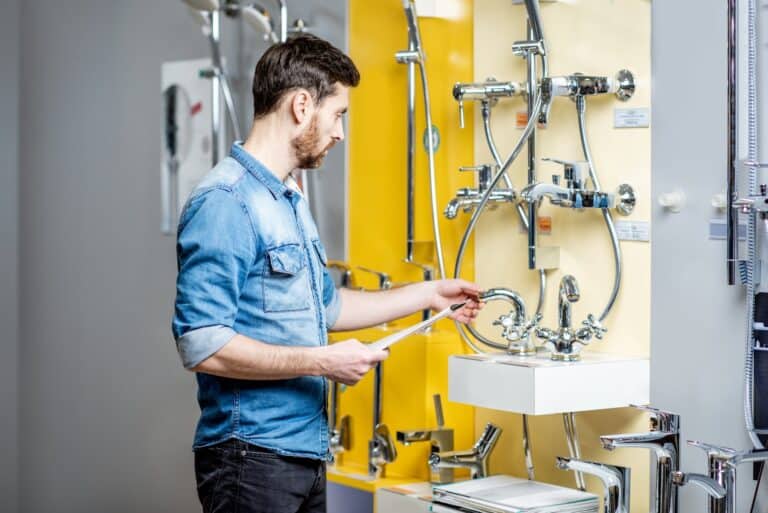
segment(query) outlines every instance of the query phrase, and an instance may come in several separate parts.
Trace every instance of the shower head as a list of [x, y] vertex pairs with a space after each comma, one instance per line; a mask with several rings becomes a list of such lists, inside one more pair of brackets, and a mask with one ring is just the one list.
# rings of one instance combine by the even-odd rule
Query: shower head
[[273, 21], [268, 11], [262, 7], [256, 4], [253, 4], [242, 8], [241, 13], [244, 20], [255, 30], [259, 33], [263, 33], [265, 38], [269, 40], [273, 43], [277, 43], [279, 39], [274, 31]]
[[403, 0], [403, 5], [407, 20], [409, 39], [409, 44], [419, 55], [419, 57], [423, 62], [425, 58], [423, 49], [421, 44], [421, 40], [417, 16], [415, 4], [414, 0]]
[[204, 11], [214, 11], [219, 10], [220, 6], [219, 0], [181, 0], [186, 4], [193, 9]]

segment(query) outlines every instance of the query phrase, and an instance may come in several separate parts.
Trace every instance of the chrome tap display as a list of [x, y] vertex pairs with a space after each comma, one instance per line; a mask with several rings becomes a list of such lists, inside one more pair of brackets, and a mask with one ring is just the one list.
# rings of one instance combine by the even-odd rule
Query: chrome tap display
[[473, 479], [488, 476], [488, 459], [497, 442], [502, 430], [498, 427], [491, 423], [488, 423], [479, 439], [471, 449], [463, 451], [454, 451], [431, 453], [429, 461], [430, 466], [435, 470], [447, 468], [468, 468]]
[[331, 381], [331, 393], [328, 418], [329, 422], [329, 449], [331, 454], [332, 462], [337, 462], [337, 455], [349, 450], [351, 446], [351, 416], [345, 415], [337, 422], [339, 411], [339, 402], [340, 384]]
[[474, 101], [487, 102], [491, 108], [501, 98], [519, 96], [525, 92], [525, 88], [522, 84], [514, 82], [504, 82], [498, 81], [494, 78], [488, 78], [485, 82], [479, 83], [458, 83], [454, 85], [453, 90], [454, 99], [458, 102], [460, 127], [464, 128], [465, 124], [464, 115], [464, 100]]
[[584, 473], [596, 476], [603, 483], [604, 495], [603, 501], [604, 513], [630, 513], [630, 468], [615, 466], [563, 457], [557, 457], [556, 464], [558, 469]]
[[[440, 394], [436, 394], [433, 396], [435, 408], [437, 428], [422, 429], [406, 431], [397, 431], [396, 435], [397, 441], [406, 446], [416, 442], [430, 442], [430, 455], [437, 453], [446, 453], [452, 451], [454, 446], [454, 433], [453, 429], [444, 427], [444, 420]], [[454, 473], [453, 468], [443, 467], [439, 468], [431, 467], [429, 458], [427, 464], [430, 469], [430, 482], [435, 483], [451, 483], [454, 479]]]
[[[736, 507], [737, 501], [737, 467], [743, 463], [768, 461], [768, 450], [753, 450], [739, 451], [726, 447], [718, 446], [697, 441], [688, 441], [688, 445], [704, 450], [707, 455], [708, 477], [720, 487], [715, 486], [710, 481], [706, 481], [710, 489], [705, 488], [711, 496], [708, 505], [708, 513], [737, 513]], [[685, 476], [679, 476], [678, 481], [684, 481]]]
[[652, 513], [676, 513], [678, 509], [678, 498], [677, 487], [673, 485], [672, 477], [675, 472], [679, 470], [679, 460], [680, 448], [679, 443], [680, 417], [672, 413], [644, 406], [635, 406], [639, 409], [650, 412], [650, 423], [651, 431], [645, 433], [606, 435], [600, 437], [603, 447], [607, 450], [611, 451], [617, 448], [625, 447], [649, 449], [656, 463], [655, 483], [651, 499]]
[[592, 76], [579, 73], [564, 76], [544, 77], [541, 82], [541, 90], [546, 99], [558, 96], [574, 98], [578, 96], [583, 96], [613, 93], [620, 101], [627, 101], [633, 96], [635, 89], [634, 76], [630, 71], [625, 69], [619, 71], [613, 79], [603, 76]]
[[502, 326], [502, 337], [508, 341], [507, 353], [521, 355], [536, 355], [536, 347], [530, 337], [531, 333], [536, 329], [541, 318], [541, 314], [537, 314], [531, 319], [527, 319], [525, 304], [521, 296], [517, 293], [508, 289], [500, 288], [494, 288], [486, 291], [480, 297], [481, 301], [486, 302], [497, 300], [503, 300], [511, 303], [515, 308], [507, 314], [500, 316], [492, 325]]
[[[492, 173], [495, 166], [488, 164], [483, 164], [476, 166], [464, 166], [458, 169], [461, 172], [476, 172], [478, 177], [477, 188], [462, 188], [458, 190], [455, 198], [450, 201], [444, 212], [446, 219], [454, 219], [461, 208], [466, 214], [470, 212], [479, 205], [485, 192], [489, 189]], [[488, 208], [493, 209], [500, 203], [510, 203], [514, 204], [516, 198], [516, 194], [514, 190], [510, 188], [498, 188], [490, 192], [489, 204]]]
[[580, 298], [580, 293], [576, 279], [571, 275], [566, 275], [561, 279], [558, 298], [558, 326], [557, 330], [546, 328], [536, 328], [536, 336], [545, 341], [544, 345], [552, 352], [551, 356], [552, 360], [567, 361], [577, 361], [581, 359], [580, 350], [591, 341], [593, 337], [601, 340], [607, 330], [590, 314], [582, 323], [583, 327], [577, 330], [572, 329], [571, 304], [577, 302]]

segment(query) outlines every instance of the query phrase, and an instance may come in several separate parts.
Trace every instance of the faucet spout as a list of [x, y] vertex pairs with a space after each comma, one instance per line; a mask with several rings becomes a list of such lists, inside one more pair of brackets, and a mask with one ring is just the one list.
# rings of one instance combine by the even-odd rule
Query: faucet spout
[[571, 275], [565, 275], [561, 280], [559, 290], [558, 310], [559, 314], [559, 328], [570, 329], [572, 324], [571, 304], [577, 302], [580, 298], [580, 291], [575, 277]]
[[572, 203], [570, 190], [559, 185], [543, 183], [534, 183], [523, 188], [520, 192], [520, 197], [526, 202], [530, 204], [536, 202], [547, 196], [553, 204], [565, 206], [571, 206]]
[[560, 470], [569, 470], [594, 475], [600, 479], [604, 488], [604, 513], [629, 513], [630, 495], [630, 468], [620, 467], [569, 458], [558, 457], [556, 465]]
[[429, 463], [431, 468], [435, 470], [445, 468], [468, 468], [473, 479], [488, 476], [488, 459], [501, 434], [502, 429], [488, 422], [482, 435], [471, 449], [462, 451], [457, 451], [435, 452], [430, 455]]

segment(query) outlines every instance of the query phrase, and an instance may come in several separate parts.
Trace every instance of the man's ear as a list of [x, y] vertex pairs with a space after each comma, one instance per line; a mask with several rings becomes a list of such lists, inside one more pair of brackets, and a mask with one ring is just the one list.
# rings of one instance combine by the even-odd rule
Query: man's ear
[[311, 120], [314, 110], [314, 102], [312, 97], [308, 90], [304, 89], [298, 89], [291, 99], [290, 110], [294, 120], [297, 124], [302, 125]]

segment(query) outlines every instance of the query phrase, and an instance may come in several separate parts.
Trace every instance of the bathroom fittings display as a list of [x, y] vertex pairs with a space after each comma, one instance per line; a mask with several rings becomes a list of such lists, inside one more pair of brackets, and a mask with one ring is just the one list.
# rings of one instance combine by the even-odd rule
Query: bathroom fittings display
[[572, 320], [571, 305], [580, 299], [580, 293], [577, 281], [572, 275], [566, 275], [561, 279], [558, 297], [558, 328], [554, 330], [547, 328], [536, 328], [536, 336], [544, 340], [544, 344], [551, 352], [551, 359], [561, 361], [577, 361], [581, 359], [580, 351], [593, 338], [602, 339], [607, 330], [590, 314], [582, 323], [583, 327], [576, 330], [572, 329]]
[[603, 506], [604, 513], [630, 513], [630, 477], [631, 473], [629, 468], [569, 458], [557, 457], [556, 462], [556, 468], [593, 475], [600, 479], [604, 489]]
[[620, 101], [628, 101], [633, 95], [635, 91], [635, 83], [633, 74], [629, 70], [623, 69], [618, 71], [613, 79], [603, 76], [586, 75], [578, 72], [570, 75], [545, 77], [541, 81], [541, 91], [546, 101], [550, 101], [554, 96], [567, 97], [574, 99], [578, 96], [587, 96], [613, 93]]
[[650, 413], [650, 431], [645, 433], [606, 435], [600, 437], [603, 447], [609, 451], [624, 447], [649, 449], [655, 462], [655, 481], [651, 497], [652, 513], [676, 513], [678, 509], [678, 487], [673, 484], [673, 474], [679, 470], [680, 462], [680, 417], [676, 414], [645, 406], [634, 406]]
[[339, 271], [341, 277], [340, 280], [340, 285], [342, 288], [355, 289], [359, 289], [354, 271], [351, 265], [345, 262], [337, 260], [328, 260], [327, 268]]
[[[404, 431], [397, 431], [396, 436], [397, 441], [406, 446], [418, 442], [430, 442], [430, 455], [437, 453], [446, 453], [453, 451], [454, 443], [454, 433], [453, 429], [445, 427], [440, 394], [433, 395], [437, 427], [433, 428]], [[454, 479], [454, 472], [453, 468], [445, 467], [436, 468], [430, 465], [428, 459], [427, 464], [430, 469], [430, 482], [437, 484], [451, 483]]]
[[356, 269], [366, 273], [372, 274], [376, 276], [378, 280], [378, 286], [377, 290], [388, 290], [392, 288], [392, 282], [391, 277], [388, 273], [361, 266], [357, 266]]
[[489, 422], [478, 440], [471, 449], [462, 451], [457, 451], [435, 452], [430, 455], [429, 464], [433, 471], [438, 471], [449, 468], [465, 468], [469, 469], [471, 478], [475, 479], [488, 476], [488, 459], [496, 444], [502, 432], [501, 428]]
[[672, 475], [673, 484], [680, 487], [689, 484], [694, 484], [703, 489], [711, 498], [719, 502], [721, 500], [726, 496], [726, 490], [722, 485], [713, 479], [702, 474], [688, 473], [677, 471]]
[[340, 385], [335, 382], [331, 382], [331, 395], [330, 399], [328, 420], [329, 438], [329, 448], [333, 464], [338, 461], [338, 455], [350, 449], [351, 445], [351, 419], [350, 415], [344, 415], [337, 421], [339, 413], [339, 403]]
[[[503, 288], [492, 288], [481, 294], [480, 301], [487, 302], [501, 300], [511, 303], [514, 307], [508, 314], [502, 314], [492, 325], [502, 326], [502, 336], [509, 343], [505, 350], [510, 354], [528, 356], [536, 354], [536, 347], [531, 338], [531, 333], [535, 331], [541, 318], [540, 314], [535, 315], [532, 319], [527, 319], [525, 303], [522, 298], [517, 292]], [[470, 331], [475, 329], [469, 326]]]
[[[727, 447], [723, 447], [696, 441], [688, 441], [688, 445], [704, 450], [707, 455], [708, 476], [714, 483], [705, 480], [700, 477], [696, 477], [697, 484], [703, 487], [710, 496], [708, 506], [708, 513], [736, 513], [737, 495], [736, 479], [738, 466], [743, 463], [768, 461], [768, 450], [754, 450], [738, 451]], [[673, 478], [682, 485], [687, 481], [692, 481], [689, 474], [678, 473]]]
[[396, 448], [388, 427], [381, 420], [382, 396], [382, 363], [380, 362], [375, 366], [374, 381], [373, 422], [373, 433], [368, 445], [368, 468], [369, 474], [378, 478], [385, 477], [386, 464], [396, 461], [397, 453]]

